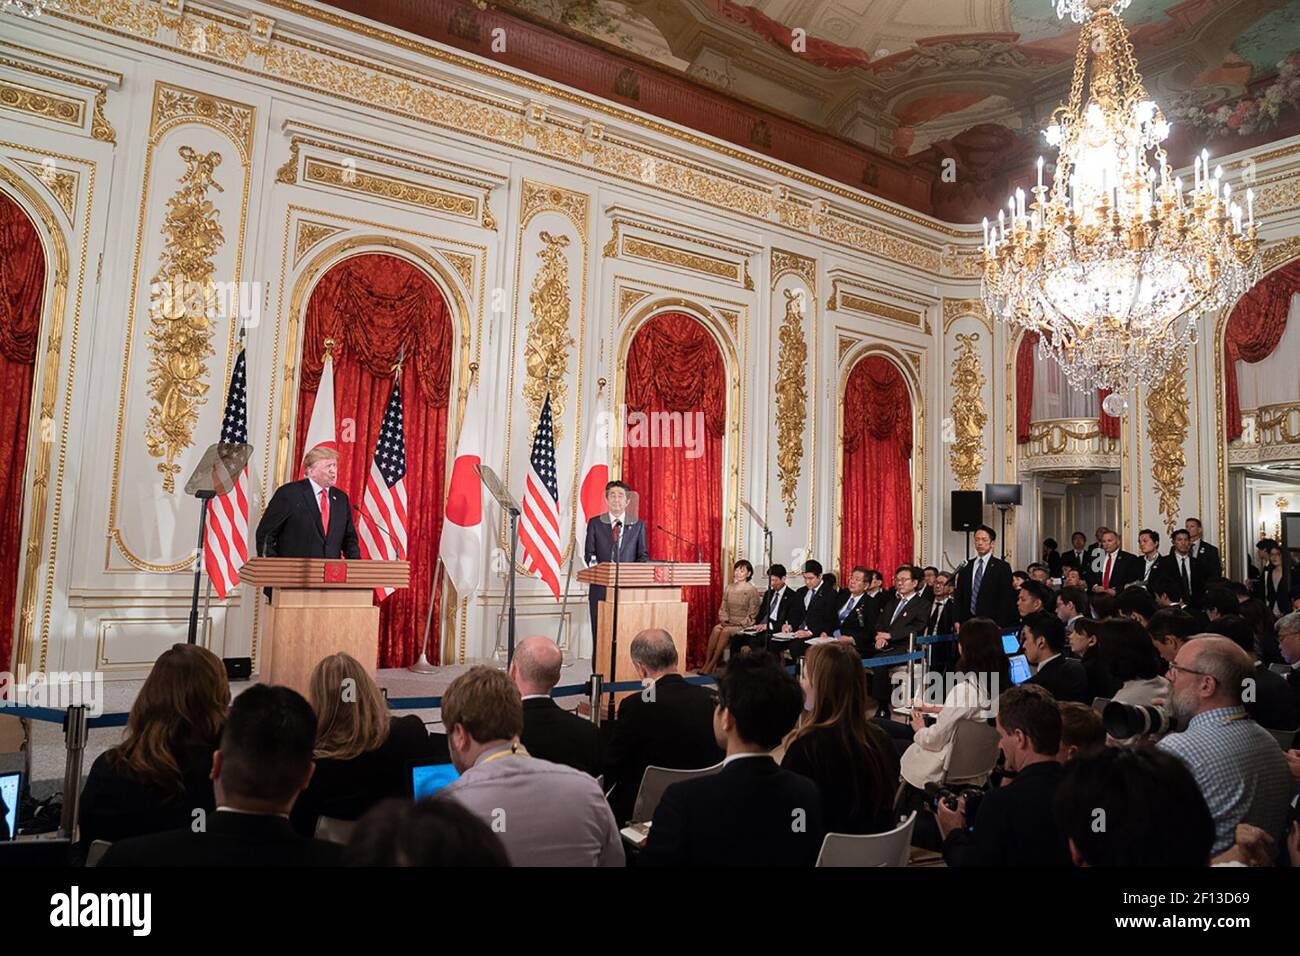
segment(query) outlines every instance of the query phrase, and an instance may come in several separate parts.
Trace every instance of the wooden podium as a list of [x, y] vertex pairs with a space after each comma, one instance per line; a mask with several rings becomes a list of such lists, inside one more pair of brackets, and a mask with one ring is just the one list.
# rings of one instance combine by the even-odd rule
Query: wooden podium
[[[610, 663], [614, 618], [615, 562], [604, 562], [577, 572], [578, 581], [607, 587], [607, 597], [599, 602], [593, 667], [608, 683], [612, 673], [616, 681], [636, 680], [630, 656], [630, 645], [637, 633], [648, 628], [661, 628], [671, 635], [677, 648], [680, 665], [684, 672], [686, 664], [688, 606], [681, 588], [689, 586], [706, 586], [710, 583], [711, 567], [708, 563], [676, 563], [622, 562], [617, 565], [618, 593], [618, 623], [616, 668], [611, 672]], [[632, 692], [622, 692], [615, 699], [620, 699]]]
[[362, 663], [372, 674], [376, 671], [379, 609], [373, 602], [373, 590], [378, 587], [407, 588], [410, 582], [409, 561], [349, 560], [279, 557], [253, 557], [240, 570], [240, 581], [258, 588], [273, 587], [268, 635], [258, 666], [263, 682], [291, 687], [306, 697], [311, 673], [318, 661], [336, 652], [346, 652]]

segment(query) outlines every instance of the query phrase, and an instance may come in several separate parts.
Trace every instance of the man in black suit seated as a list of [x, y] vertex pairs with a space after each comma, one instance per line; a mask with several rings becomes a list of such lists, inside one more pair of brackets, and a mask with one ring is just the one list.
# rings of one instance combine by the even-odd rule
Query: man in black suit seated
[[904, 653], [908, 650], [909, 639], [923, 632], [929, 616], [930, 602], [919, 595], [917, 590], [921, 580], [921, 571], [914, 566], [904, 565], [897, 569], [894, 580], [894, 596], [884, 604], [877, 620], [873, 651], [874, 655], [886, 655]]
[[1249, 621], [1237, 614], [1219, 618], [1210, 625], [1208, 632], [1226, 637], [1243, 649], [1255, 666], [1251, 677], [1254, 682], [1253, 693], [1243, 693], [1243, 705], [1248, 715], [1264, 728], [1272, 730], [1292, 730], [1300, 726], [1300, 714], [1293, 689], [1289, 686], [1285, 677], [1274, 672], [1260, 659], [1255, 633]]
[[714, 696], [706, 687], [689, 684], [679, 672], [679, 657], [671, 636], [662, 629], [645, 629], [631, 641], [630, 656], [635, 670], [646, 688], [624, 699], [619, 706], [617, 720], [601, 728], [605, 733], [605, 787], [615, 786], [609, 803], [620, 826], [630, 819], [647, 765], [673, 769], [699, 769], [717, 764], [724, 756], [713, 734]]
[[[955, 614], [955, 603], [952, 598], [954, 590], [955, 573], [941, 570], [936, 576], [933, 587], [934, 598], [929, 609], [926, 625], [923, 633], [930, 636], [939, 635], [950, 635], [954, 634]], [[930, 648], [930, 668], [944, 673], [956, 660], [956, 640], [933, 644]]]
[[830, 636], [838, 627], [838, 590], [823, 580], [823, 566], [817, 561], [811, 559], [805, 562], [803, 573], [805, 586], [796, 592], [793, 608], [788, 619], [779, 632], [773, 636], [773, 647], [777, 650], [788, 650], [795, 659], [802, 656], [806, 649], [808, 639], [821, 636]]
[[762, 596], [754, 625], [739, 632], [730, 638], [730, 650], [732, 660], [745, 648], [765, 647], [772, 632], [778, 632], [788, 623], [796, 608], [795, 601], [796, 589], [787, 584], [787, 570], [782, 564], [772, 564], [768, 569], [769, 587]]
[[1054, 613], [1040, 611], [1026, 618], [1021, 630], [1022, 649], [1029, 663], [1037, 668], [1034, 674], [1027, 683], [1042, 686], [1059, 701], [1074, 701], [1087, 704], [1092, 704], [1086, 670], [1080, 660], [1063, 656], [1066, 640], [1064, 625]]
[[563, 656], [556, 643], [546, 636], [529, 636], [518, 644], [510, 666], [509, 675], [522, 697], [523, 730], [519, 738], [530, 756], [576, 768], [594, 777], [600, 774], [600, 749], [599, 730], [595, 724], [565, 710], [550, 696], [561, 675]]
[[966, 820], [964, 796], [951, 809], [942, 800], [937, 807], [938, 827], [944, 838], [943, 853], [947, 866], [1070, 866], [1071, 860], [1066, 839], [1053, 818], [1053, 802], [1064, 772], [1058, 760], [1062, 724], [1059, 703], [1041, 687], [1024, 685], [1006, 690], [999, 697], [996, 722], [1005, 763], [1004, 779], [1010, 774], [1012, 782], [984, 793], [974, 819]]
[[337, 452], [325, 446], [318, 446], [307, 453], [304, 459], [305, 478], [285, 484], [277, 489], [265, 510], [256, 530], [256, 546], [259, 555], [336, 559], [341, 558], [356, 559], [360, 557], [358, 540], [348, 496], [334, 485], [337, 480]]
[[1044, 583], [1032, 579], [1023, 583], [1016, 594], [1017, 612], [1021, 622], [1032, 614], [1041, 611], [1055, 611], [1056, 596], [1053, 590]]
[[1130, 582], [1139, 582], [1143, 579], [1144, 566], [1141, 558], [1120, 548], [1119, 535], [1115, 532], [1108, 529], [1102, 533], [1102, 553], [1096, 562], [1098, 570], [1093, 574], [1091, 592], [1096, 593], [1117, 594]]
[[1004, 626], [1013, 625], [1017, 619], [1011, 567], [992, 553], [996, 532], [988, 525], [982, 525], [971, 535], [977, 555], [968, 561], [958, 570], [955, 597], [955, 612], [957, 624], [974, 617], [987, 617]]
[[831, 635], [847, 642], [853, 642], [862, 656], [870, 654], [875, 634], [875, 623], [879, 615], [879, 602], [866, 592], [870, 570], [861, 566], [855, 566], [849, 575], [847, 588], [839, 593], [836, 613], [838, 628]]
[[1291, 690], [1298, 709], [1300, 707], [1300, 612], [1291, 612], [1279, 619], [1276, 626], [1277, 640], [1282, 659], [1290, 666], [1285, 678]]
[[290, 688], [256, 684], [239, 694], [232, 703], [211, 768], [217, 810], [196, 820], [192, 827], [126, 839], [113, 844], [102, 859], [100, 866], [322, 866], [335, 865], [343, 847], [298, 835], [289, 823], [289, 814], [299, 794], [306, 788], [314, 772], [313, 751], [316, 735], [316, 717], [306, 699]]
[[725, 746], [726, 756], [721, 772], [668, 786], [657, 808], [640, 863], [649, 866], [813, 866], [824, 838], [821, 797], [815, 782], [778, 766], [770, 754], [796, 722], [803, 709], [803, 694], [798, 684], [770, 654], [757, 653], [734, 660], [719, 682], [719, 699], [712, 721], [718, 744]]

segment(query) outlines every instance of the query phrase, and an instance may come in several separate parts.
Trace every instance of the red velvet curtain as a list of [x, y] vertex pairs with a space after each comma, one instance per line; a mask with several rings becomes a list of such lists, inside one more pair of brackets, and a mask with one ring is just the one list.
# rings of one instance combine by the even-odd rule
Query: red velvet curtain
[[1225, 414], [1227, 439], [1231, 441], [1242, 435], [1240, 402], [1236, 366], [1237, 362], [1257, 363], [1270, 355], [1276, 348], [1284, 333], [1292, 297], [1300, 291], [1300, 261], [1296, 261], [1276, 271], [1246, 293], [1237, 304], [1230, 315], [1225, 332], [1224, 353], [1225, 377]]
[[[708, 633], [715, 622], [722, 595], [724, 575], [719, 570], [722, 555], [723, 437], [726, 429], [726, 379], [722, 356], [714, 339], [699, 321], [684, 313], [666, 312], [649, 319], [636, 334], [628, 354], [625, 402], [629, 420], [634, 413], [677, 412], [683, 416], [683, 432], [694, 438], [694, 447], [653, 447], [649, 443], [635, 443], [635, 428], [629, 421], [628, 439], [622, 459], [622, 479], [639, 494], [639, 517], [647, 523], [648, 547], [653, 559], [694, 562], [698, 555], [694, 546], [676, 540], [656, 529], [661, 524], [678, 537], [697, 543], [703, 559], [713, 567], [708, 587], [686, 588], [689, 605], [687, 667], [698, 667], [703, 663]], [[703, 413], [703, 434], [695, 427], [695, 413]], [[685, 432], [685, 416], [692, 416], [691, 431]]]
[[896, 366], [885, 358], [874, 354], [859, 361], [850, 374], [844, 396], [843, 472], [842, 481], [841, 581], [847, 582], [847, 571], [857, 564], [880, 570], [888, 583], [897, 567], [914, 560], [913, 523], [913, 495], [911, 469], [913, 410], [906, 382]]
[[[401, 377], [407, 462], [408, 556], [411, 563], [411, 586], [381, 602], [378, 667], [404, 667], [419, 658], [443, 518], [452, 343], [451, 317], [440, 291], [424, 273], [405, 261], [389, 255], [369, 254], [343, 260], [329, 270], [315, 287], [307, 306], [293, 463], [301, 461], [307, 429], [320, 380], [325, 338], [335, 339], [333, 351], [339, 463], [338, 486], [360, 507], [392, 381], [392, 368], [403, 345], [406, 351]], [[436, 603], [427, 656], [438, 661], [440, 601]]]
[[0, 552], [7, 557], [0, 564], [0, 669], [11, 670], [19, 567], [22, 554], [23, 496], [30, 406], [46, 273], [44, 255], [37, 230], [22, 208], [0, 191], [0, 403], [6, 411], [0, 424]]
[[[1033, 389], [1035, 378], [1035, 352], [1039, 339], [1038, 332], [1029, 332], [1021, 339], [1016, 362], [1016, 440], [1019, 445], [1029, 441], [1031, 423], [1033, 419], [1032, 411]], [[1102, 435], [1111, 438], [1118, 438], [1120, 429], [1119, 419], [1103, 412], [1100, 405], [1111, 392], [1105, 389], [1098, 389], [1098, 400], [1099, 428]]]

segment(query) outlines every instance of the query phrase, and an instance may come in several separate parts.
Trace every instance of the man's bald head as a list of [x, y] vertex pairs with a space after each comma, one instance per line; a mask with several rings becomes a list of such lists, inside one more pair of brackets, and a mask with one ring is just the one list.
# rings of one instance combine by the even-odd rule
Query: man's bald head
[[643, 668], [648, 676], [653, 677], [676, 671], [679, 661], [677, 649], [672, 637], [665, 629], [651, 628], [640, 631], [633, 639], [629, 653], [633, 663]]
[[510, 669], [511, 677], [523, 696], [534, 694], [548, 694], [560, 680], [563, 654], [553, 640], [544, 636], [529, 636], [517, 645]]
[[1198, 713], [1221, 708], [1241, 706], [1244, 682], [1253, 677], [1253, 661], [1245, 651], [1230, 639], [1219, 635], [1199, 634], [1192, 638], [1179, 649], [1170, 673], [1172, 688], [1170, 705], [1178, 721], [1184, 725]]

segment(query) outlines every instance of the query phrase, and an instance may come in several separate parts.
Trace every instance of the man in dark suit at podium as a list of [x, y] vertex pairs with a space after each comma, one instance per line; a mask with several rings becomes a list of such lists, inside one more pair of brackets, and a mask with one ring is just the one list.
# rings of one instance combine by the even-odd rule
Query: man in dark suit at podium
[[257, 554], [270, 557], [341, 558], [356, 559], [360, 557], [358, 540], [348, 496], [335, 486], [337, 478], [337, 452], [325, 446], [318, 446], [307, 453], [304, 459], [305, 478], [280, 486], [273, 495], [257, 527], [256, 540]]
[[[605, 488], [605, 495], [608, 511], [588, 520], [584, 549], [584, 559], [587, 566], [615, 560], [615, 554], [620, 562], [649, 562], [645, 523], [626, 514], [630, 500], [630, 489], [624, 482], [615, 480], [608, 482]], [[593, 637], [596, 633], [599, 603], [606, 597], [606, 587], [593, 584], [589, 586], [589, 602]]]

